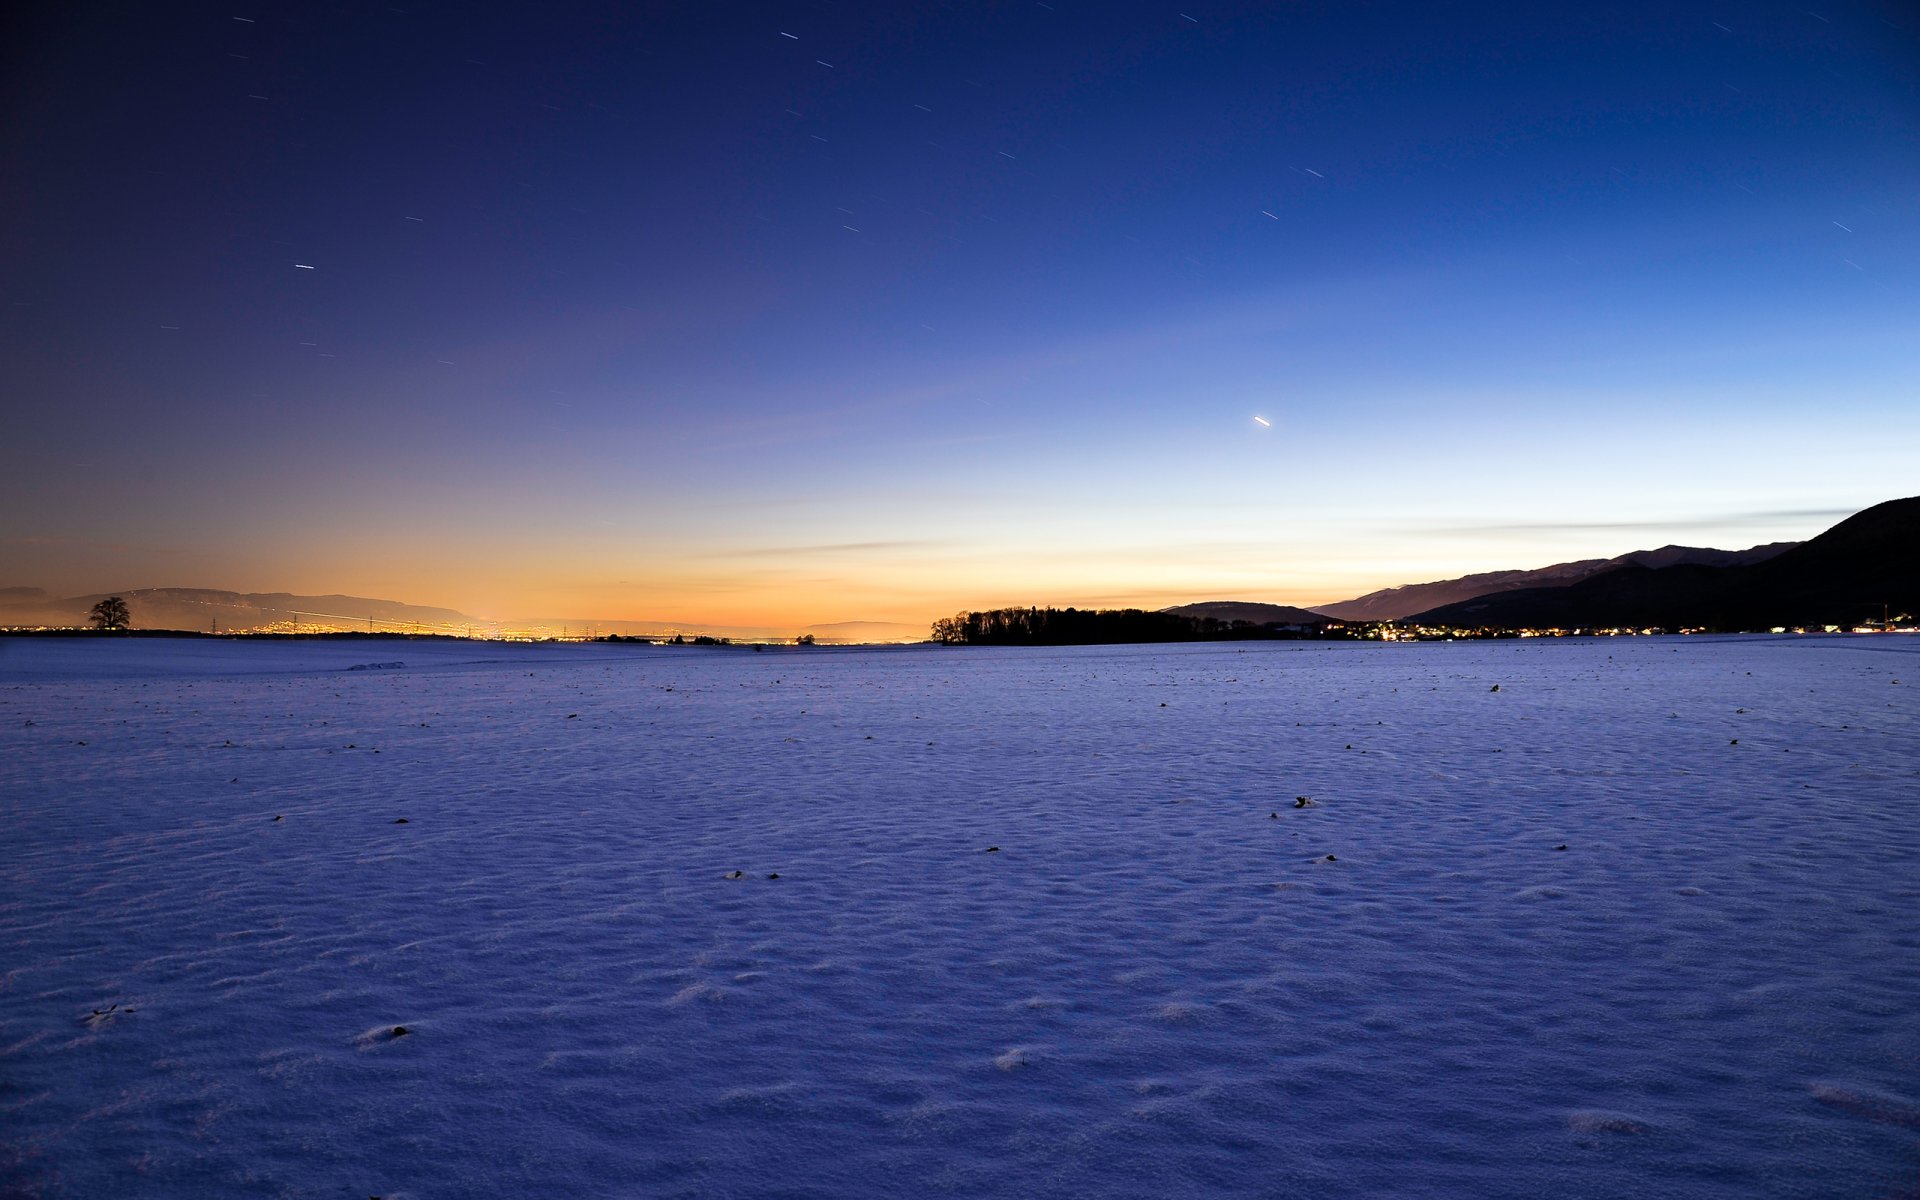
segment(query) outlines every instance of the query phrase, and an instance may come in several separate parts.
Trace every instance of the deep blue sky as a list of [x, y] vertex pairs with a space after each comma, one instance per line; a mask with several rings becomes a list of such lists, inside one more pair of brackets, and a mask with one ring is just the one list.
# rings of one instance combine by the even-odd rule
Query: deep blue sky
[[1920, 20], [1903, 4], [1085, 4], [51, 5], [9, 18], [0, 70], [0, 278], [7, 437], [0, 439], [0, 581], [69, 591], [159, 585], [354, 591], [480, 611], [721, 620], [903, 619], [1002, 602], [1163, 603], [1230, 596], [1312, 603], [1392, 583], [1685, 541], [1726, 546], [1808, 535], [1867, 503], [1920, 491]]

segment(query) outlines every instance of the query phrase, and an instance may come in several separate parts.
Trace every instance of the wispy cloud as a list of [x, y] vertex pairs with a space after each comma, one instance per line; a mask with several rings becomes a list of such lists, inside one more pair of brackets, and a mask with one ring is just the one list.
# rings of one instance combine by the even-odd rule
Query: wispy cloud
[[937, 540], [882, 541], [829, 543], [753, 547], [709, 552], [700, 557], [732, 559], [758, 559], [784, 557], [804, 557], [846, 554], [888, 554], [955, 547], [959, 543]]
[[0, 546], [40, 548], [67, 547], [104, 551], [117, 554], [141, 552], [169, 555], [182, 553], [181, 549], [174, 546], [138, 543], [110, 542], [63, 536], [26, 535], [18, 537], [0, 538]]
[[1477, 536], [1492, 534], [1528, 535], [1597, 532], [1641, 532], [1652, 533], [1680, 530], [1761, 526], [1788, 521], [1822, 520], [1835, 523], [1859, 510], [1852, 508], [1820, 508], [1755, 511], [1677, 518], [1598, 522], [1522, 522], [1439, 526], [1416, 529], [1415, 533]]

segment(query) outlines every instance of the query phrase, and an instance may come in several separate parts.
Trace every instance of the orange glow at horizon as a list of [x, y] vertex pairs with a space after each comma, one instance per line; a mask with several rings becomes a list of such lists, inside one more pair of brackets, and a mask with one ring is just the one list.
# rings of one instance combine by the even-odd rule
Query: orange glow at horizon
[[1822, 516], [1728, 518], [1691, 527], [1655, 520], [1641, 527], [1485, 526], [1433, 517], [1396, 528], [1380, 517], [1306, 517], [1286, 522], [1223, 504], [1201, 512], [1137, 508], [1103, 523], [1070, 513], [1024, 523], [1006, 514], [1022, 503], [1014, 496], [996, 512], [943, 512], [928, 520], [850, 521], [844, 508], [816, 516], [771, 510], [729, 523], [756, 527], [751, 536], [729, 528], [626, 532], [562, 527], [553, 533], [459, 515], [417, 528], [401, 524], [315, 529], [263, 541], [236, 536], [214, 544], [68, 542], [53, 538], [15, 544], [10, 582], [33, 583], [65, 596], [163, 586], [367, 598], [450, 610], [478, 625], [632, 625], [626, 632], [736, 630], [774, 638], [847, 622], [890, 624], [887, 636], [907, 636], [959, 611], [1034, 606], [1155, 609], [1211, 600], [1257, 601], [1313, 608], [1395, 586], [1623, 553], [1674, 541], [1731, 548], [1812, 535], [1831, 522]]

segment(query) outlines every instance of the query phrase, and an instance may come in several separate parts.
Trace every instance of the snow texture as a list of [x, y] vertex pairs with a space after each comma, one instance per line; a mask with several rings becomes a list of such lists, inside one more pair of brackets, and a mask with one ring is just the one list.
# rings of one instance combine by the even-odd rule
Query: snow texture
[[1394, 645], [1279, 643], [1056, 649], [704, 650], [657, 647], [0, 639], [0, 1195], [54, 1197], [669, 1196], [1876, 1197], [1909, 1193], [1920, 1157], [1920, 812], [1920, 643], [1892, 636]]

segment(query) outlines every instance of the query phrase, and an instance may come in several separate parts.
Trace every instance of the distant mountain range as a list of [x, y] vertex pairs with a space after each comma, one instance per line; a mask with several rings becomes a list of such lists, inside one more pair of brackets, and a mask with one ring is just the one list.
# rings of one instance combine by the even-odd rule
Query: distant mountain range
[[[459, 633], [470, 627], [489, 627], [493, 624], [454, 610], [336, 594], [244, 593], [202, 588], [143, 588], [115, 592], [128, 603], [137, 627], [209, 631], [243, 630], [295, 625], [347, 629], [372, 627], [380, 631]], [[38, 588], [15, 587], [0, 589], [0, 624], [84, 625], [90, 608], [109, 593], [70, 597], [58, 597]]]
[[1192, 603], [1160, 610], [1177, 615], [1203, 619], [1210, 618], [1224, 623], [1243, 622], [1258, 625], [1317, 625], [1326, 623], [1326, 616], [1321, 613], [1291, 606], [1254, 602], [1216, 601]]
[[1736, 551], [1670, 545], [1604, 559], [1577, 560], [1531, 570], [1498, 571], [1390, 588], [1311, 609], [1248, 602], [1214, 601], [1177, 606], [1167, 612], [1265, 624], [1305, 624], [1328, 617], [1347, 622], [1417, 621], [1425, 624], [1496, 628], [1609, 628], [1632, 627], [1748, 629], [1776, 626], [1852, 625], [1887, 614], [1920, 613], [1920, 497], [1885, 502], [1858, 513], [1807, 543], [1776, 542]]
[[1498, 592], [1571, 586], [1589, 578], [1630, 565], [1656, 570], [1682, 565], [1713, 567], [1749, 565], [1776, 556], [1799, 543], [1777, 542], [1738, 551], [1668, 545], [1655, 550], [1635, 551], [1612, 558], [1579, 560], [1531, 570], [1512, 570], [1481, 573], [1448, 580], [1396, 586], [1348, 600], [1321, 606], [1316, 611], [1350, 622], [1391, 621]]
[[[664, 621], [625, 621], [562, 617], [521, 618], [503, 621], [477, 617], [456, 610], [339, 594], [244, 593], [199, 588], [144, 588], [116, 592], [128, 603], [136, 628], [234, 632], [271, 629], [301, 629], [455, 634], [505, 632], [538, 636], [588, 632], [629, 636], [711, 635], [741, 639], [776, 638], [811, 632], [820, 642], [886, 642], [925, 639], [925, 627], [894, 622], [847, 621], [792, 628], [705, 625]], [[69, 626], [85, 624], [90, 608], [109, 593], [63, 598], [34, 587], [0, 587], [0, 626]]]
[[1568, 585], [1496, 592], [1415, 613], [1411, 619], [1424, 624], [1516, 628], [1604, 628], [1633, 627], [1751, 629], [1784, 626], [1851, 625], [1889, 615], [1920, 613], [1920, 496], [1885, 502], [1856, 514], [1814, 538], [1757, 561], [1718, 566], [1684, 562], [1660, 568], [1629, 562]]

